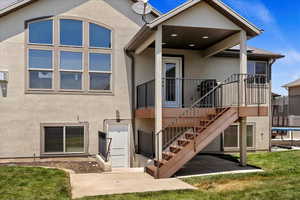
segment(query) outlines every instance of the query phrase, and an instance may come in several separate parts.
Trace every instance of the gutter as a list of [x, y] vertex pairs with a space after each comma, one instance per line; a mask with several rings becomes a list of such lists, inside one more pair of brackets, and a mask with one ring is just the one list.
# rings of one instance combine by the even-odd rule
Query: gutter
[[137, 140], [136, 136], [135, 119], [135, 111], [136, 99], [135, 76], [135, 61], [134, 52], [132, 51], [125, 50], [126, 54], [131, 60], [131, 106], [132, 124], [133, 134], [134, 146], [136, 150], [136, 140]]
[[[272, 129], [273, 123], [272, 116], [273, 116], [272, 109], [272, 77], [270, 77], [270, 81], [269, 94], [269, 104], [270, 102], [269, 109], [269, 152], [273, 151], [272, 150]], [[276, 61], [277, 60], [273, 58], [269, 60], [269, 68], [270, 72], [269, 75], [273, 76], [272, 75], [272, 67], [273, 65]]]

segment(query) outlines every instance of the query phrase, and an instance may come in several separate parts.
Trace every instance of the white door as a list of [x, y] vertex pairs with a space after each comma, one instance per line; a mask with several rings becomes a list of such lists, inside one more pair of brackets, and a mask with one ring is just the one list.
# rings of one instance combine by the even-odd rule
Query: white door
[[112, 163], [112, 168], [128, 168], [129, 166], [129, 129], [128, 125], [109, 125], [108, 128], [108, 137], [112, 139], [111, 148], [110, 158]]
[[182, 93], [182, 68], [182, 59], [178, 57], [164, 57], [163, 60], [163, 89], [164, 107], [178, 107], [181, 105]]

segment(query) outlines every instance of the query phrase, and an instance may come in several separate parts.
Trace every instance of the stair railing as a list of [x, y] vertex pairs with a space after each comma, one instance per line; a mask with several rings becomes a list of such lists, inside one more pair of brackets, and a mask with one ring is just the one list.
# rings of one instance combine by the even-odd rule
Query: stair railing
[[[198, 119], [194, 116], [198, 116], [199, 112], [199, 108], [215, 108], [240, 107], [240, 105], [246, 106], [251, 105], [255, 105], [259, 106], [266, 103], [267, 85], [267, 77], [264, 75], [238, 74], [233, 74], [227, 78], [223, 81], [219, 83], [212, 89], [200, 98], [193, 103], [190, 107], [185, 109], [179, 116], [174, 119], [165, 127], [161, 130], [155, 134], [156, 148], [159, 149], [160, 145], [162, 145], [162, 151], [166, 150], [171, 144], [184, 134], [187, 130], [191, 130], [194, 132], [197, 125]], [[164, 135], [164, 133], [167, 133], [169, 129], [173, 130], [173, 134], [169, 137], [163, 141], [163, 143], [159, 145], [159, 138], [160, 134]], [[185, 124], [190, 124], [185, 128], [179, 127], [183, 120]], [[158, 179], [159, 171], [159, 165], [158, 163], [156, 172], [156, 176]], [[155, 159], [159, 160], [157, 154]], [[194, 119], [189, 119], [189, 117], [194, 117]]]

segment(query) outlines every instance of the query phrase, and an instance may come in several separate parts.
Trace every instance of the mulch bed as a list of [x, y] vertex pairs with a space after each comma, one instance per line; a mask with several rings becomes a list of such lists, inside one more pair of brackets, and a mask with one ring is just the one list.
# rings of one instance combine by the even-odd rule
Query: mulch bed
[[73, 171], [78, 174], [79, 173], [102, 173], [103, 171], [97, 162], [91, 162], [85, 161], [87, 162], [79, 161], [50, 161], [48, 162], [28, 162], [16, 163], [12, 163], [0, 164], [0, 166], [38, 166], [60, 168], [68, 169]]

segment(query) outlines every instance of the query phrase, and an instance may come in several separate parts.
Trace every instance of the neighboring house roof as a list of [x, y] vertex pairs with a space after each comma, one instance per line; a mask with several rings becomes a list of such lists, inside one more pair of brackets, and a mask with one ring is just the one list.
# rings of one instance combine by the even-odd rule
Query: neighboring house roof
[[[29, 4], [39, 0], [0, 0], [0, 17], [10, 13]], [[157, 9], [153, 8], [152, 13], [157, 16], [160, 16], [161, 14]], [[138, 0], [132, 0], [131, 1], [135, 2]]]
[[282, 95], [272, 92], [272, 97], [280, 97]]
[[[277, 59], [285, 57], [285, 56], [278, 53], [276, 53], [262, 49], [256, 48], [257, 47], [248, 46], [247, 48], [248, 54], [248, 56], [251, 60], [251, 58], [255, 59], [264, 58]], [[216, 55], [221, 56], [231, 56], [229, 57], [239, 56], [240, 46], [238, 45], [234, 47], [233, 47], [218, 54]]]
[[290, 88], [300, 86], [300, 79], [298, 79], [296, 80], [291, 82], [282, 86], [282, 87], [286, 88]]

